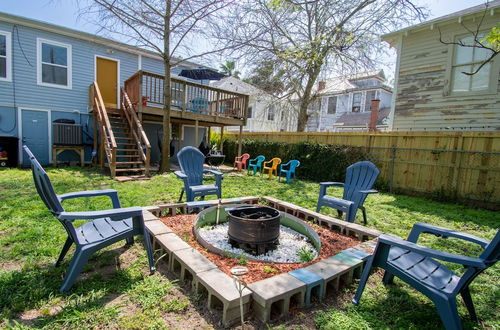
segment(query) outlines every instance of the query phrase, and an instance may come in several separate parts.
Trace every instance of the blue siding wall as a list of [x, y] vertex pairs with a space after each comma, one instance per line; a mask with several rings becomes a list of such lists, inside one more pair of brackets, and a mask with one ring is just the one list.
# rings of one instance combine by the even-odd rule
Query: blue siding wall
[[0, 106], [0, 136], [16, 136], [17, 138], [18, 132], [17, 117], [16, 108], [10, 107]]
[[142, 56], [142, 70], [149, 72], [154, 73], [161, 75], [164, 75], [164, 66], [163, 61], [151, 58], [146, 56]]

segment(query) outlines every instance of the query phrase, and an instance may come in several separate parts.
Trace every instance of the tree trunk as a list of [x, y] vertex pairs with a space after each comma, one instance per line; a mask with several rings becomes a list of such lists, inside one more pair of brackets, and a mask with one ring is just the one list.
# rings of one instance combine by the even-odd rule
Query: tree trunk
[[164, 21], [164, 50], [163, 54], [164, 60], [164, 73], [163, 96], [163, 135], [162, 139], [161, 162], [159, 170], [161, 174], [170, 169], [170, 116], [171, 94], [171, 64], [170, 49], [169, 44], [170, 40], [170, 24], [171, 4], [171, 0], [167, 0], [166, 5], [166, 11]]
[[299, 132], [304, 132], [306, 127], [309, 116], [307, 113], [308, 106], [309, 106], [312, 100], [312, 90], [319, 74], [319, 68], [317, 68], [308, 76], [308, 80], [301, 99], [300, 104], [298, 117], [297, 130]]

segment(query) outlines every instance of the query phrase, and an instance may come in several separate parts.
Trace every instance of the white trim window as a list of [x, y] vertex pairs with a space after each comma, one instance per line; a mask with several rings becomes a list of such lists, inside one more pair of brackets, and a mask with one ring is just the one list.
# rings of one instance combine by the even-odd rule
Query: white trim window
[[37, 84], [43, 86], [70, 89], [72, 88], [72, 49], [71, 45], [53, 41], [37, 38]]
[[270, 121], [274, 121], [275, 117], [275, 106], [276, 105], [272, 104], [268, 107], [267, 116], [267, 120]]
[[335, 114], [337, 110], [337, 96], [332, 96], [328, 98], [328, 101], [327, 114]]
[[[468, 36], [457, 39], [457, 41], [467, 46], [455, 45], [451, 74], [452, 92], [465, 92], [484, 91], [490, 89], [490, 78], [493, 66], [491, 62], [485, 64], [478, 72], [473, 75], [463, 74], [466, 73], [475, 72], [483, 62], [491, 56], [492, 51], [477, 47], [473, 36]], [[481, 40], [485, 37], [485, 33], [480, 33], [477, 38]]]
[[362, 94], [361, 92], [355, 92], [357, 93], [353, 93], [352, 104], [351, 112], [360, 112], [361, 108], [361, 104]]
[[4, 31], [0, 31], [0, 81], [12, 81], [12, 56], [11, 37], [11, 33]]

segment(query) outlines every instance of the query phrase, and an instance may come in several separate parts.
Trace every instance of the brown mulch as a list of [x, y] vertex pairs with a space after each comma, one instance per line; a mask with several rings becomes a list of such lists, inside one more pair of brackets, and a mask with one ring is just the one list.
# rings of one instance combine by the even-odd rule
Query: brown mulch
[[[249, 274], [242, 277], [246, 283], [251, 283], [283, 273], [308, 266], [338, 253], [345, 249], [355, 246], [360, 243], [356, 239], [339, 234], [330, 230], [308, 222], [308, 225], [312, 227], [320, 237], [321, 245], [320, 255], [314, 261], [307, 263], [272, 263], [260, 262], [249, 260], [245, 266], [249, 269]], [[181, 214], [181, 215], [162, 217], [160, 220], [174, 231], [177, 235], [199, 251], [203, 255], [219, 267], [222, 271], [231, 276], [230, 269], [235, 266], [239, 266], [238, 259], [234, 258], [228, 258], [208, 251], [196, 241], [192, 229], [196, 214]], [[276, 272], [270, 273], [263, 270], [264, 266], [271, 266]]]

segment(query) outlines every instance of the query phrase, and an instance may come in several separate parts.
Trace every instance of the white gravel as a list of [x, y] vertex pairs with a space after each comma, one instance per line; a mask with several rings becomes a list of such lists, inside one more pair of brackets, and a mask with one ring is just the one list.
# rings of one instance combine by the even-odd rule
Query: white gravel
[[245, 252], [244, 250], [237, 248], [233, 248], [228, 241], [228, 222], [216, 226], [200, 228], [198, 232], [199, 234], [205, 241], [213, 246], [237, 256], [242, 254], [252, 258], [264, 261], [288, 263], [297, 263], [302, 262], [297, 255], [297, 252], [304, 247], [309, 250], [312, 250], [316, 258], [318, 254], [313, 245], [309, 243], [307, 237], [287, 227], [280, 225], [280, 231], [279, 244], [276, 249], [265, 254], [254, 256]]

